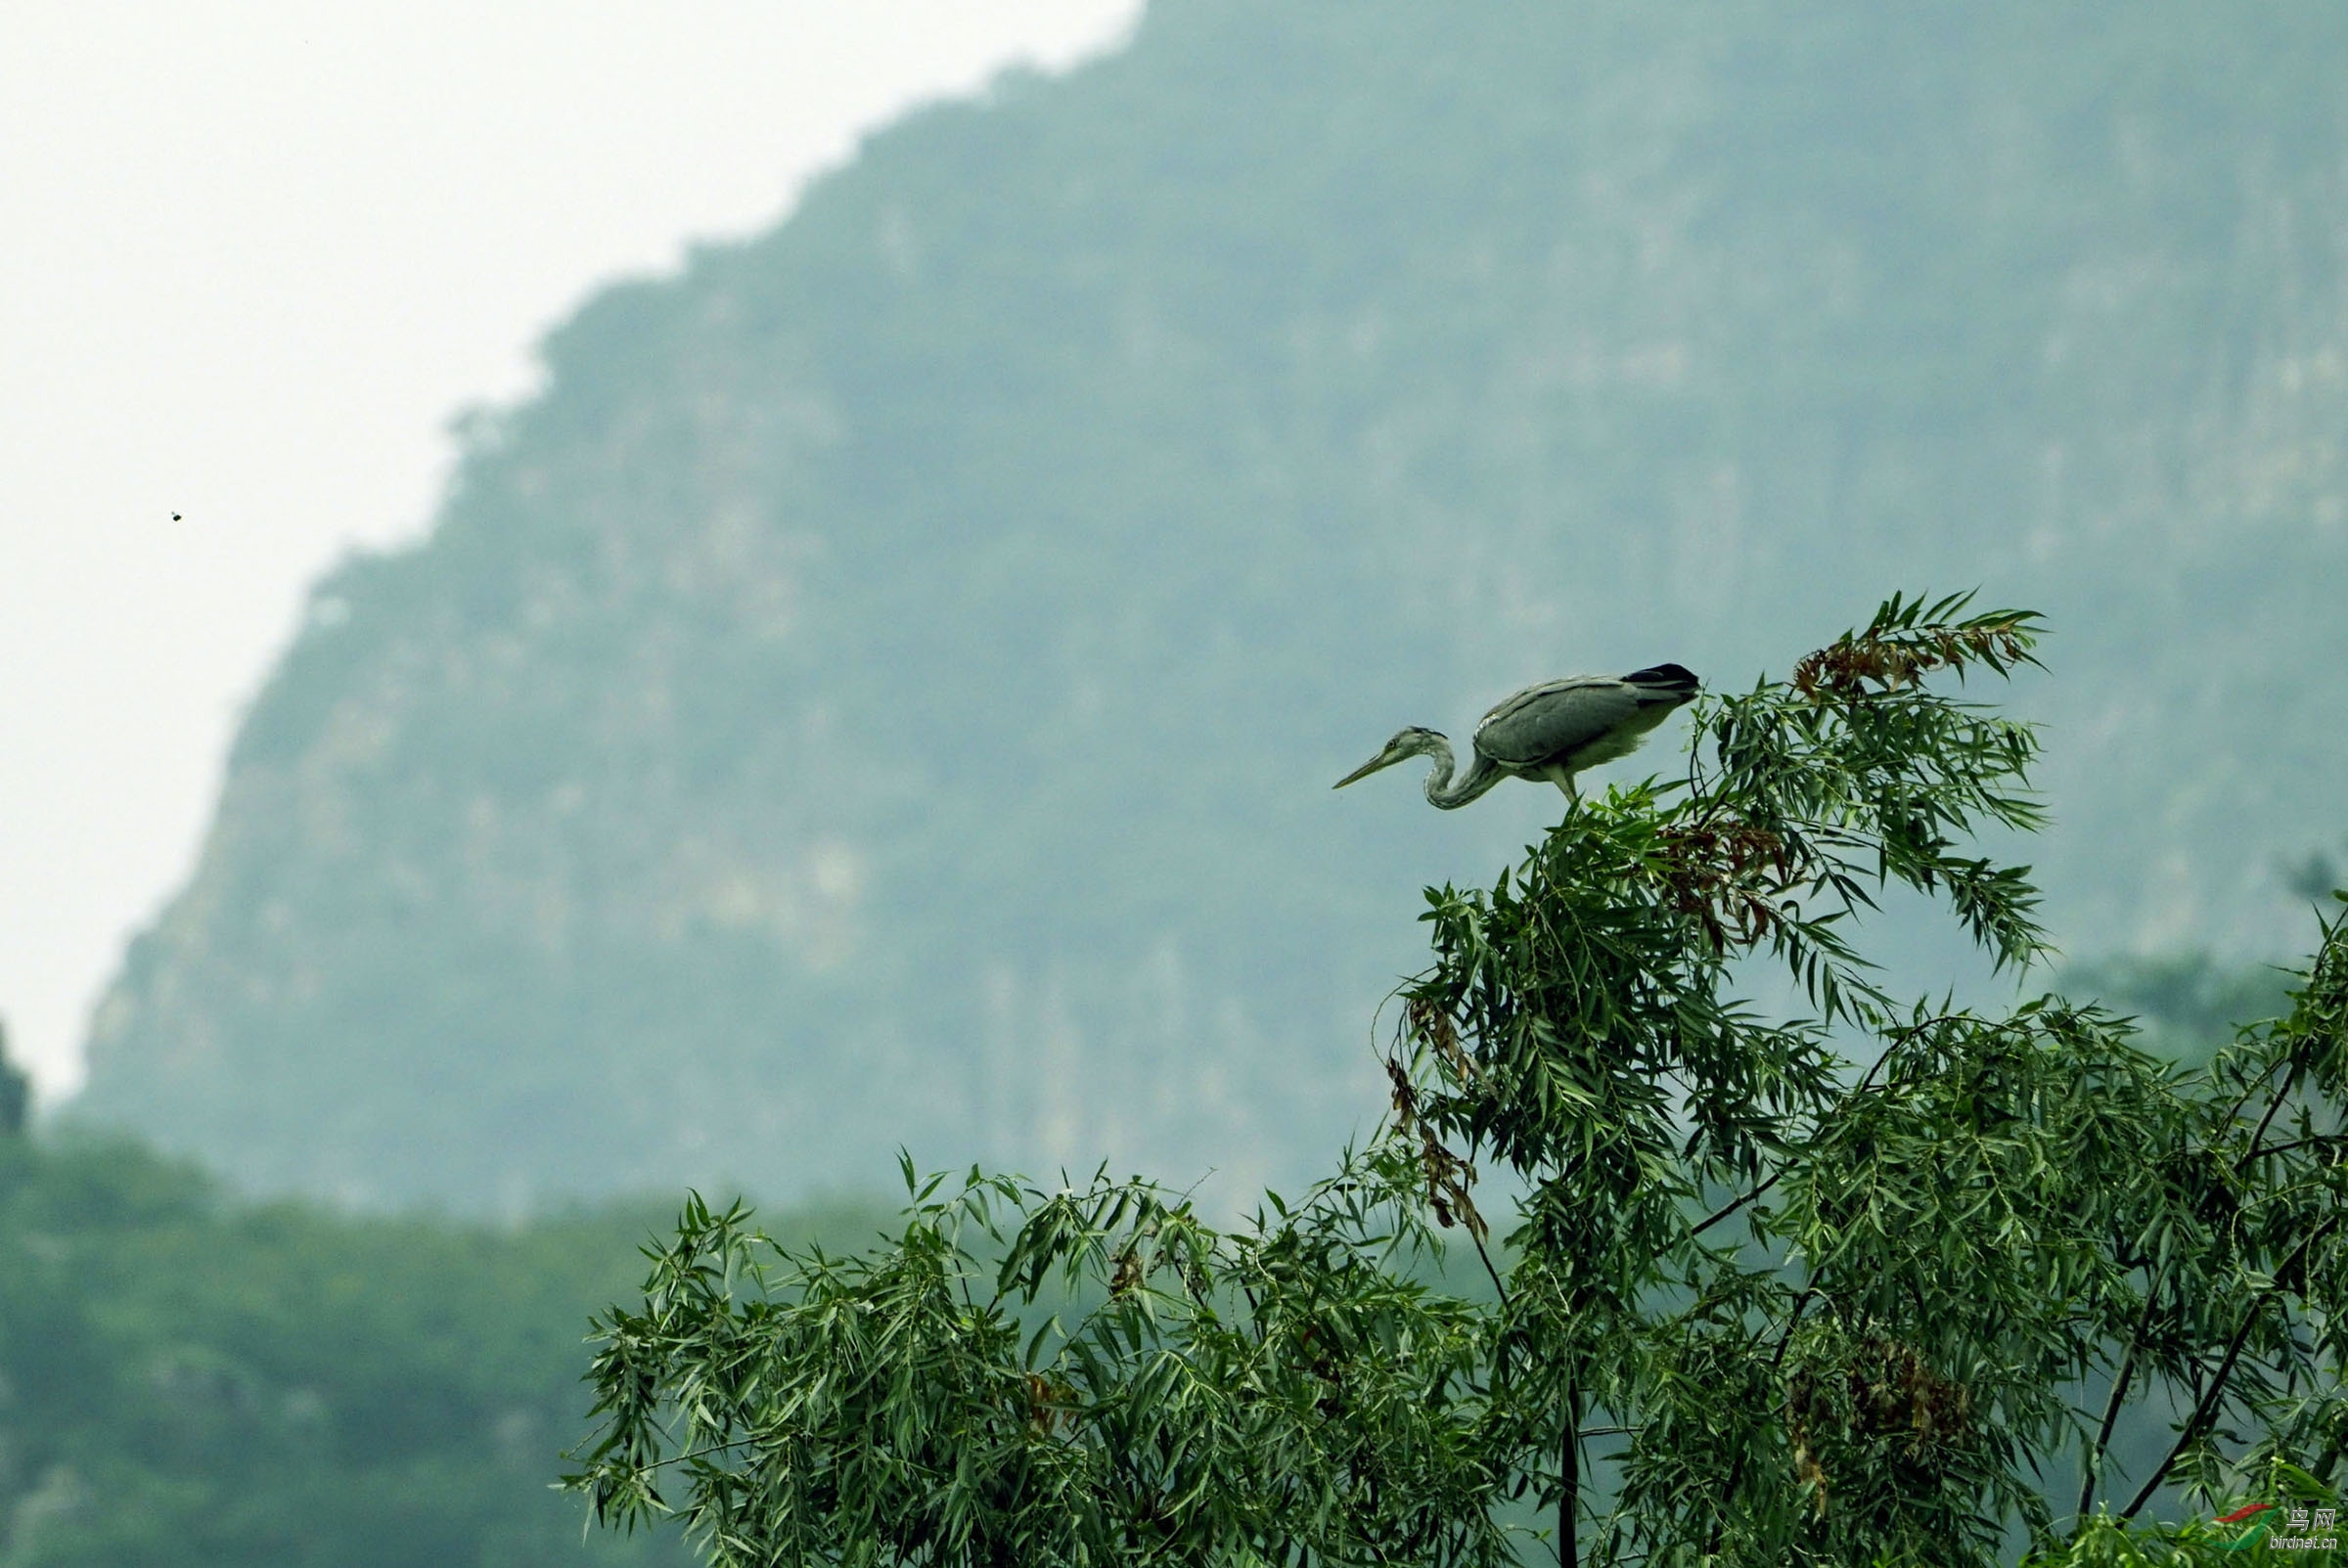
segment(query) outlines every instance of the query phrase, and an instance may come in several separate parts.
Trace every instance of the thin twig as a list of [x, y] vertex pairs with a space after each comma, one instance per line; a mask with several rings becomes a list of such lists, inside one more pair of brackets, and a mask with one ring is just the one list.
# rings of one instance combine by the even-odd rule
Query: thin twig
[[2295, 1090], [2304, 1072], [2305, 1062], [2294, 1058], [2290, 1073], [2281, 1088], [2275, 1095], [2255, 1130], [2248, 1149], [2235, 1164], [2237, 1172], [2247, 1166], [2251, 1160], [2259, 1157], [2265, 1134], [2282, 1105]]
[[1751, 1189], [1721, 1207], [1692, 1228], [1689, 1233], [1692, 1238], [1731, 1216], [1774, 1187], [1784, 1175], [1784, 1170], [1782, 1166], [1779, 1171]]
[[2348, 1133], [2328, 1133], [2314, 1135], [2276, 1145], [2253, 1149], [2244, 1156], [2244, 1163], [2253, 1158], [2279, 1155], [2305, 1147], [2336, 1144], [2348, 1146]]
[[2076, 1514], [2083, 1521], [2091, 1505], [2104, 1456], [2126, 1390], [2132, 1378], [2142, 1344], [2148, 1329], [2163, 1277], [2148, 1281], [2144, 1310], [2117, 1371], [2102, 1413], [2098, 1434], [2085, 1466]]
[[[1849, 1098], [1854, 1098], [1868, 1091], [1877, 1070], [1893, 1052], [1926, 1028], [1954, 1021], [1955, 1015], [1942, 1014], [1897, 1031], [1851, 1091]], [[1751, 1189], [1718, 1209], [1692, 1228], [1689, 1233], [1692, 1238], [1731, 1216], [1774, 1187], [1786, 1173], [1782, 1165], [1777, 1172]]]
[[745, 1436], [648, 1462], [625, 1466], [630, 1473], [644, 1473], [757, 1442], [757, 1436]]
[[[1723, 1521], [1728, 1510], [1735, 1506], [1735, 1496], [1741, 1481], [1745, 1460], [1752, 1445], [1739, 1445], [1733, 1460], [1728, 1480], [1721, 1495], [1721, 1514], [1715, 1517], [1706, 1551], [1715, 1554], [1720, 1547]], [[1774, 1382], [1781, 1368], [1793, 1333], [1816, 1291], [1815, 1285], [1809, 1285], [1798, 1294], [1789, 1312], [1785, 1326], [1770, 1365], [1769, 1378]]]
[[1509, 1290], [1495, 1267], [1487, 1251], [1478, 1228], [1468, 1228], [1468, 1234], [1487, 1274], [1495, 1284], [1500, 1304], [1504, 1311], [1508, 1309], [1511, 1299]]
[[2213, 1418], [2237, 1359], [2268, 1299], [2281, 1291], [2283, 1279], [2293, 1266], [2301, 1262], [2315, 1242], [2339, 1225], [2340, 1217], [2336, 1215], [2313, 1230], [2275, 1272], [2270, 1283], [2256, 1292], [2217, 1369], [2179, 1435], [2178, 1441], [2120, 1516], [2123, 1521], [2130, 1519], [2147, 1503], [2171, 1468]]

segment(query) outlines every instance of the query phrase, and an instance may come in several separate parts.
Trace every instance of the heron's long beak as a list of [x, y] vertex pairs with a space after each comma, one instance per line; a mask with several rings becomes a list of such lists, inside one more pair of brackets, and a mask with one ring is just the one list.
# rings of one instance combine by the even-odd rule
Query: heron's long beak
[[1382, 751], [1337, 782], [1332, 788], [1341, 788], [1390, 765], [1395, 759]]

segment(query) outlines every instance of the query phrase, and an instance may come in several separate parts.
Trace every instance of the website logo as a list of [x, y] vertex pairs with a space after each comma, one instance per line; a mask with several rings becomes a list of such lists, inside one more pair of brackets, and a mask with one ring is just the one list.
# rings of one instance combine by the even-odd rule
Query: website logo
[[[2254, 1525], [2239, 1538], [2225, 1545], [2223, 1549], [2231, 1551], [2243, 1550], [2254, 1545], [2269, 1532], [2269, 1524], [2262, 1520]], [[2218, 1518], [2215, 1522], [2222, 1525], [2238, 1523], [2270, 1510], [2275, 1506], [2270, 1502], [2249, 1505]]]
[[2284, 1533], [2274, 1533], [2276, 1503], [2251, 1504], [2215, 1519], [2218, 1525], [2232, 1525], [2256, 1520], [2240, 1537], [2224, 1545], [2224, 1551], [2243, 1551], [2263, 1542], [2270, 1550], [2337, 1552], [2340, 1544], [2333, 1532], [2337, 1522], [2337, 1508], [2294, 1504], [2279, 1516]]

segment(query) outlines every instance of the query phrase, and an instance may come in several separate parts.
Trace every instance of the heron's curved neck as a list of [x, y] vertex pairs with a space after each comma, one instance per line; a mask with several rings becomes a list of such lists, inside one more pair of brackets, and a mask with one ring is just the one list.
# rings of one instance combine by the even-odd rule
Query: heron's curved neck
[[1455, 755], [1446, 738], [1430, 733], [1420, 743], [1419, 750], [1433, 759], [1434, 765], [1426, 779], [1424, 792], [1429, 803], [1439, 809], [1456, 809], [1472, 801], [1491, 788], [1504, 775], [1490, 760], [1479, 752], [1473, 753], [1468, 771], [1454, 784], [1453, 779], [1456, 763]]

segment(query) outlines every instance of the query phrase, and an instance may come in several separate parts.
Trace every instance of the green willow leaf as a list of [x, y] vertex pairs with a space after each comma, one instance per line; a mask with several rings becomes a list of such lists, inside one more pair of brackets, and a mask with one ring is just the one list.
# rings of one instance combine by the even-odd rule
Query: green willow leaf
[[[1867, 921], [1894, 883], [1936, 901], [1999, 966], [2028, 967], [2046, 953], [2027, 870], [1983, 855], [1976, 834], [2044, 825], [2028, 781], [2037, 734], [1943, 688], [2036, 663], [2036, 615], [1903, 595], [1775, 680], [1698, 701], [1685, 774], [1586, 799], [1489, 885], [1425, 891], [1431, 966], [1400, 989], [1386, 1121], [1322, 1184], [1226, 1227], [1145, 1180], [1050, 1188], [971, 1170], [956, 1187], [901, 1161], [910, 1203], [892, 1243], [855, 1258], [789, 1252], [693, 1195], [633, 1306], [597, 1320], [595, 1426], [570, 1479], [608, 1524], [680, 1523], [715, 1564], [1510, 1564], [1550, 1560], [1742, 1565], [1991, 1564], [2026, 1541], [2033, 1566], [2210, 1561], [2220, 1502], [2334, 1487], [2347, 1456], [2348, 914], [2328, 919], [2292, 1008], [2190, 1071], [2139, 1050], [2127, 1020], [2045, 995], [1996, 1015], [1889, 996], [1864, 951]], [[1808, 1010], [1780, 1017], [1739, 991], [1762, 963], [1781, 968]], [[2203, 1508], [2203, 1524], [2150, 1525], [2152, 1508]]]

